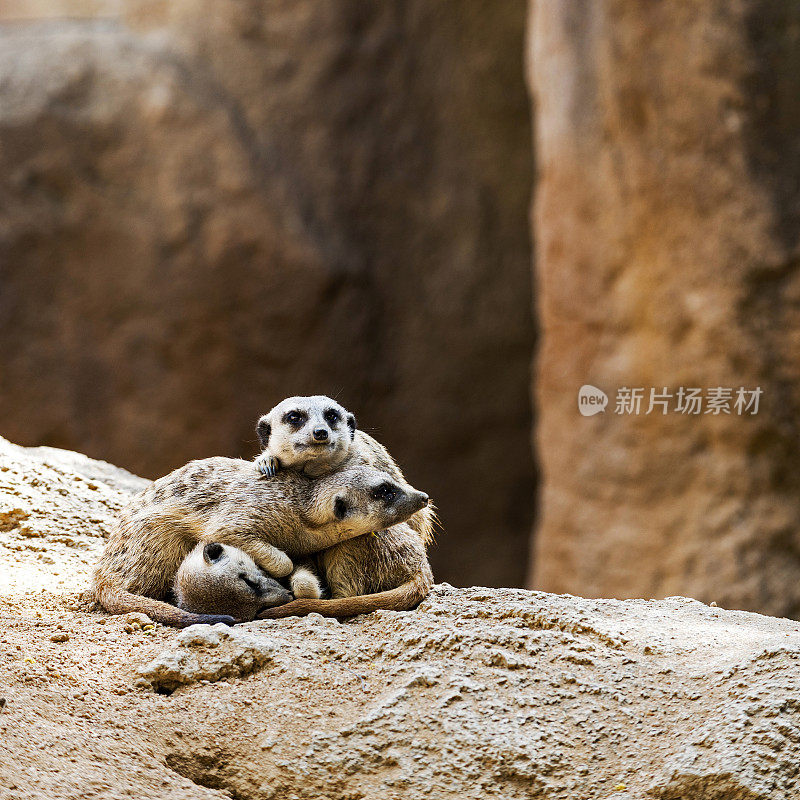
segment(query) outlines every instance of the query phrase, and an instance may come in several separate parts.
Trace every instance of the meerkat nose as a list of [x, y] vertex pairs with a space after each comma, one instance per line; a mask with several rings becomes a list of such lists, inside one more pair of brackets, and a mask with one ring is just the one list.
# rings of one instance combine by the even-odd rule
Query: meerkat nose
[[327, 429], [323, 428], [318, 428], [313, 431], [313, 436], [315, 440], [320, 441], [324, 441], [328, 439], [328, 433]]
[[421, 492], [417, 492], [414, 498], [414, 506], [418, 509], [423, 508], [428, 505], [429, 501], [429, 496], [426, 494]]

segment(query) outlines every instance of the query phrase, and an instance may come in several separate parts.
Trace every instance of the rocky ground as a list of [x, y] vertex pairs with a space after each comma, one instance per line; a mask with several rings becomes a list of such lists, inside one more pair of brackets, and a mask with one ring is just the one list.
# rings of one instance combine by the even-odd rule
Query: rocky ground
[[0, 798], [174, 798], [301, 799], [511, 798], [703, 800], [790, 800], [800, 796], [800, 626], [792, 621], [718, 609], [682, 597], [656, 601], [589, 600], [520, 590], [438, 587], [416, 612], [380, 612], [343, 623], [315, 618], [255, 622], [230, 629], [199, 626], [179, 632], [131, 619], [97, 614], [81, 594], [115, 510], [143, 481], [103, 463], [49, 449], [24, 450], [0, 440], [0, 552], [6, 561], [0, 581]]

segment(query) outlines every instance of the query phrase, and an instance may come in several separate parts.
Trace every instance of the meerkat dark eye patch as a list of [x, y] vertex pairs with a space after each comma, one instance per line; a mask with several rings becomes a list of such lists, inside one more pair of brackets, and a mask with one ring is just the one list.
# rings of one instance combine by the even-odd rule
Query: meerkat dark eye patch
[[334, 514], [336, 518], [340, 520], [344, 518], [347, 514], [349, 509], [347, 503], [341, 497], [337, 497], [334, 504]]
[[260, 593], [260, 584], [256, 581], [249, 578], [246, 574], [243, 573], [238, 576], [254, 593]]
[[303, 412], [295, 410], [286, 413], [283, 418], [284, 422], [296, 428], [302, 427], [303, 423], [304, 425], [308, 418], [308, 416]]
[[372, 489], [371, 494], [372, 498], [388, 504], [393, 502], [399, 494], [399, 488], [388, 482], [385, 482]]
[[219, 560], [223, 553], [223, 546], [219, 543], [213, 542], [205, 545], [203, 552], [205, 560], [210, 563]]
[[333, 426], [337, 424], [341, 421], [341, 414], [337, 410], [333, 409], [329, 409], [324, 412], [323, 416], [326, 421], [329, 425]]

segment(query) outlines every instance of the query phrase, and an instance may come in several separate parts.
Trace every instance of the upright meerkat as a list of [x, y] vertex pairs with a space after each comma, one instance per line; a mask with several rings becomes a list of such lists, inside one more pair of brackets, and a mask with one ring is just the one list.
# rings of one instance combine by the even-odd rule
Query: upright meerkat
[[[273, 618], [315, 612], [327, 616], [349, 616], [383, 608], [400, 610], [414, 607], [429, 593], [433, 580], [425, 548], [431, 542], [435, 513], [429, 504], [410, 517], [405, 524], [382, 530], [374, 536], [354, 538], [318, 553], [315, 560], [331, 590], [332, 600], [298, 599], [278, 609], [267, 610], [259, 616]], [[264, 451], [255, 461], [255, 468], [267, 477], [277, 477], [287, 470], [314, 477], [335, 474], [336, 470], [364, 464], [381, 470], [399, 482], [406, 482], [402, 472], [383, 446], [363, 431], [357, 430], [355, 416], [328, 396], [289, 397], [259, 419], [256, 429]], [[390, 502], [395, 489], [389, 483], [381, 489], [386, 500]]]
[[372, 467], [356, 466], [315, 481], [297, 472], [285, 471], [265, 482], [253, 474], [252, 464], [242, 460], [217, 457], [192, 462], [160, 479], [131, 500], [119, 516], [94, 572], [93, 592], [100, 605], [111, 613], [143, 611], [157, 621], [178, 627], [201, 622], [233, 620], [220, 614], [216, 619], [178, 609], [164, 601], [169, 598], [175, 576], [187, 555], [199, 542], [215, 542], [240, 548], [265, 572], [278, 578], [288, 575], [293, 567], [291, 558], [306, 556], [351, 538], [402, 522], [428, 504], [428, 496]]
[[255, 460], [255, 467], [267, 477], [271, 477], [283, 469], [295, 470], [312, 477], [326, 475], [342, 465], [357, 452], [359, 446], [355, 443], [356, 427], [355, 416], [335, 401], [325, 396], [314, 396], [306, 397], [294, 396], [284, 400], [260, 418], [257, 424], [257, 432], [263, 451]]
[[[337, 470], [359, 465], [369, 466], [387, 473], [395, 480], [406, 483], [404, 475], [385, 447], [357, 427], [355, 416], [330, 397], [319, 396], [296, 396], [285, 399], [258, 420], [256, 429], [263, 451], [255, 460], [254, 467], [266, 477], [273, 477], [283, 470], [295, 471], [310, 477], [326, 476]], [[426, 545], [431, 541], [436, 512], [431, 505], [427, 505], [407, 521], [412, 528], [418, 532]]]

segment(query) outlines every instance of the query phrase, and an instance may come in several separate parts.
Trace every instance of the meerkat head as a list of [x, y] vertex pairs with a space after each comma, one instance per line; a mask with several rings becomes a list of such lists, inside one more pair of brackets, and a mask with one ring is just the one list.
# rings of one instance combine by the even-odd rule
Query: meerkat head
[[356, 431], [356, 418], [338, 403], [327, 396], [297, 397], [285, 399], [258, 420], [257, 431], [263, 450], [278, 462], [276, 468], [301, 468], [305, 473], [313, 476], [322, 474], [335, 468], [343, 462], [349, 453]]
[[185, 610], [200, 613], [227, 614], [239, 621], [252, 620], [262, 610], [289, 602], [292, 598], [291, 593], [274, 579], [264, 573], [247, 554], [237, 548], [215, 542], [201, 542], [186, 556], [177, 573], [173, 587], [177, 606]]
[[314, 497], [306, 515], [311, 524], [323, 525], [333, 522], [340, 524], [343, 531], [367, 533], [384, 529], [404, 521], [430, 503], [428, 495], [393, 477], [386, 473], [368, 466], [359, 466], [337, 472], [316, 482]]

